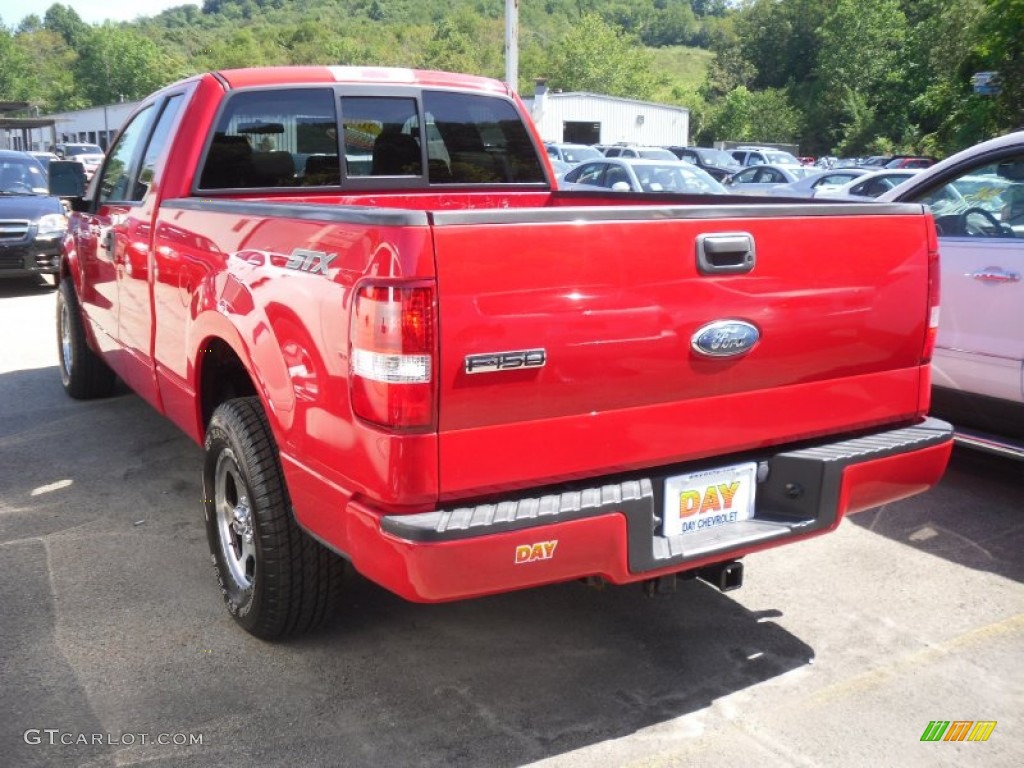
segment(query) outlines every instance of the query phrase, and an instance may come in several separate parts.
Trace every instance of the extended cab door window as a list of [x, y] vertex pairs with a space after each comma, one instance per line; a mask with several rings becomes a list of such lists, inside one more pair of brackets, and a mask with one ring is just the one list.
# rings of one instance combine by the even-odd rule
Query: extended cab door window
[[208, 146], [197, 188], [202, 191], [235, 189], [325, 186], [336, 186], [340, 181], [337, 128], [333, 89], [325, 88], [289, 88], [237, 92], [231, 95], [221, 112]]

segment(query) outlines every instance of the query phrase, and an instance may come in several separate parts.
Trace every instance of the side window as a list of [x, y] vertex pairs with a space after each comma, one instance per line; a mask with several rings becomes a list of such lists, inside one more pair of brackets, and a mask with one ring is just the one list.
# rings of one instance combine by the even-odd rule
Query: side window
[[605, 163], [596, 162], [584, 165], [576, 175], [574, 181], [580, 183], [594, 185], [599, 185], [602, 173], [605, 167]]
[[133, 163], [137, 161], [138, 152], [148, 132], [153, 116], [153, 109], [151, 106], [138, 113], [124, 129], [109, 154], [103, 168], [103, 175], [99, 184], [97, 200], [99, 204], [114, 202], [134, 202], [140, 199], [133, 196], [130, 181], [133, 175]]
[[546, 177], [530, 135], [512, 103], [504, 99], [489, 96], [439, 91], [424, 91], [423, 98], [430, 161], [429, 180], [431, 184], [444, 183], [545, 183]]
[[918, 200], [928, 205], [934, 215], [940, 236], [1024, 238], [1024, 155], [1017, 155], [998, 162], [972, 168], [940, 187], [933, 189]]
[[184, 98], [181, 93], [168, 99], [155, 127], [145, 151], [138, 176], [134, 186], [133, 199], [142, 200], [148, 192], [154, 177], [156, 163], [166, 146], [170, 131]]
[[232, 95], [219, 116], [199, 179], [199, 189], [208, 190], [339, 185], [341, 178], [333, 91], [328, 88], [282, 88], [238, 92]]

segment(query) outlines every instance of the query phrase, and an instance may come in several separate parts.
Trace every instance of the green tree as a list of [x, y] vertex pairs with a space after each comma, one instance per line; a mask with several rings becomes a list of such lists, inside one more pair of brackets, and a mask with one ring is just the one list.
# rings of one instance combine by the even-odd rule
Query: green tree
[[77, 55], [67, 44], [62, 36], [51, 29], [41, 28], [20, 32], [14, 37], [14, 43], [32, 76], [25, 82], [31, 89], [29, 99], [44, 112], [64, 111], [83, 108], [89, 105], [88, 99], [78, 88], [74, 73]]
[[471, 13], [457, 13], [445, 17], [434, 25], [432, 35], [416, 65], [424, 68], [501, 77], [503, 71], [503, 58], [504, 52], [503, 27], [494, 21], [485, 19]]
[[569, 91], [586, 91], [642, 99], [650, 98], [654, 91], [664, 82], [664, 78], [654, 72], [651, 56], [639, 45], [637, 40], [605, 22], [597, 14], [588, 14], [560, 40], [548, 59], [549, 86]]
[[817, 82], [817, 117], [825, 119], [829, 127], [821, 126], [818, 133], [824, 132], [835, 150], [842, 154], [858, 154], [865, 151], [867, 145], [878, 133], [905, 139], [911, 129], [907, 117], [909, 102], [902, 86], [908, 65], [903, 53], [907, 36], [906, 19], [897, 0], [835, 0], [834, 6], [824, 19], [818, 31]]
[[46, 11], [43, 22], [45, 27], [61, 35], [67, 44], [77, 50], [89, 32], [89, 27], [71, 7], [55, 3]]
[[29, 98], [28, 84], [30, 80], [28, 65], [21, 50], [14, 44], [14, 39], [9, 31], [0, 19], [0, 100], [22, 101]]
[[90, 28], [80, 47], [75, 79], [91, 104], [113, 103], [122, 100], [134, 100], [142, 98], [158, 88], [181, 77], [185, 68], [184, 61], [161, 53], [155, 43], [129, 28], [107, 24]]
[[717, 139], [751, 142], [799, 142], [803, 115], [790, 102], [784, 89], [767, 89], [752, 91], [740, 85], [712, 108], [698, 140], [706, 142]]

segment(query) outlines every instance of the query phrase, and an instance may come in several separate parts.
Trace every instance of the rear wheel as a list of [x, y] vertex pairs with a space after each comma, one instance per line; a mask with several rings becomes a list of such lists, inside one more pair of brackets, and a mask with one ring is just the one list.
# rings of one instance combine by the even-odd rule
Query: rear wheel
[[211, 557], [228, 611], [245, 630], [258, 637], [271, 640], [305, 632], [317, 626], [336, 611], [345, 566], [342, 560], [303, 532], [295, 522], [279, 462], [276, 446], [263, 410], [256, 397], [229, 400], [216, 408], [207, 431], [204, 473], [204, 507]]
[[59, 283], [57, 297], [56, 324], [60, 374], [63, 387], [70, 396], [77, 399], [88, 399], [106, 397], [112, 394], [115, 382], [115, 375], [102, 359], [87, 344], [79, 305], [73, 282], [67, 276]]

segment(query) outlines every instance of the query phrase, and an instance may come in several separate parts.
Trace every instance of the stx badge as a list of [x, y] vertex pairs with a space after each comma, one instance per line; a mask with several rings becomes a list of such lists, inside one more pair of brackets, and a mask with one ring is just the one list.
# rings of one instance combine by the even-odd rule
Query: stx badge
[[558, 541], [556, 540], [533, 544], [526, 544], [517, 546], [515, 553], [515, 563], [520, 564], [542, 560], [552, 560]]
[[297, 248], [291, 254], [285, 268], [327, 276], [330, 263], [336, 258], [336, 254], [330, 254], [323, 252]]

